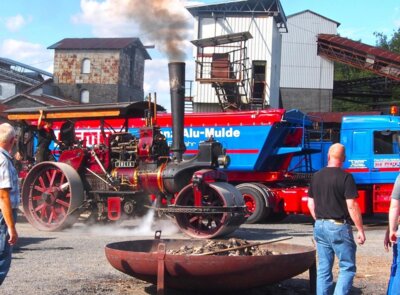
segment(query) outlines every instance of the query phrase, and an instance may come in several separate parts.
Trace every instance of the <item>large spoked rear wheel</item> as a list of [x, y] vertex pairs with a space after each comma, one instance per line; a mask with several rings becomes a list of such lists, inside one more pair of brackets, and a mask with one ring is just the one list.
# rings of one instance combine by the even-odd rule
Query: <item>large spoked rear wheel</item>
[[50, 162], [42, 162], [34, 167], [28, 174], [24, 182], [22, 190], [22, 203], [25, 216], [31, 225], [40, 230], [45, 231], [57, 231], [69, 226], [76, 222], [79, 215], [77, 208], [82, 205], [84, 192], [82, 182], [78, 173], [69, 165], [64, 163]]
[[[188, 235], [195, 238], [214, 238], [232, 233], [234, 231], [245, 221], [244, 213], [242, 214], [227, 212], [215, 214], [180, 213], [175, 215], [175, 219], [179, 228]], [[209, 183], [204, 192], [202, 199], [202, 207], [212, 207], [216, 206], [223, 207], [229, 207], [233, 206], [244, 207], [244, 202], [242, 196], [239, 191], [229, 184], [224, 182], [217, 182], [213, 183]], [[175, 204], [178, 206], [194, 206], [194, 195], [192, 185], [187, 185], [178, 195]]]

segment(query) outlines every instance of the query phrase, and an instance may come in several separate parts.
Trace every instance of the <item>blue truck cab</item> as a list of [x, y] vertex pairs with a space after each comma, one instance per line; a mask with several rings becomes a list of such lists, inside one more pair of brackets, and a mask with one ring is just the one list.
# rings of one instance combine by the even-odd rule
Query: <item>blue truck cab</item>
[[398, 116], [384, 115], [371, 115], [367, 116], [343, 116], [340, 135], [340, 142], [346, 147], [346, 159], [343, 168], [352, 173], [357, 184], [381, 184], [388, 183], [393, 184], [399, 172], [400, 166], [399, 145], [400, 121]]

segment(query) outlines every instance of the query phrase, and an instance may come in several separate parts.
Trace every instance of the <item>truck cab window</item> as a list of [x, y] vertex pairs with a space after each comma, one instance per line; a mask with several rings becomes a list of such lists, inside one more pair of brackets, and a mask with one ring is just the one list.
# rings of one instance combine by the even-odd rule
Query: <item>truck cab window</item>
[[374, 154], [398, 154], [399, 152], [399, 132], [395, 131], [385, 130], [383, 131], [374, 131]]

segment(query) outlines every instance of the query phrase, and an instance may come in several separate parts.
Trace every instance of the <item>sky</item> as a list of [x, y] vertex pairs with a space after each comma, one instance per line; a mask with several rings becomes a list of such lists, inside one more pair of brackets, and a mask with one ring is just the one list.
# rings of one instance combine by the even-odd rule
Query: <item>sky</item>
[[[53, 72], [53, 61], [54, 51], [46, 48], [65, 38], [135, 37], [140, 38], [144, 45], [155, 45], [154, 49], [148, 50], [152, 60], [146, 62], [144, 88], [145, 93], [157, 93], [158, 103], [169, 109], [168, 61], [184, 58], [187, 64], [186, 71], [186, 79], [194, 79], [193, 50], [190, 41], [194, 39], [192, 17], [184, 7], [189, 6], [225, 2], [212, 0], [196, 0], [74, 0], [18, 0], [6, 1], [2, 0], [0, 4], [0, 57], [12, 59], [49, 72]], [[374, 31], [386, 34], [389, 38], [400, 26], [400, 0], [385, 0], [381, 2], [365, 0], [280, 0], [286, 16], [309, 9], [339, 23], [338, 33], [342, 36], [371, 45], [375, 45]], [[169, 19], [173, 20], [173, 27], [179, 28], [177, 37], [182, 41], [179, 45], [175, 44], [181, 52], [172, 52], [166, 36], [170, 36], [165, 24]], [[157, 9], [147, 7], [148, 3], [158, 4]]]

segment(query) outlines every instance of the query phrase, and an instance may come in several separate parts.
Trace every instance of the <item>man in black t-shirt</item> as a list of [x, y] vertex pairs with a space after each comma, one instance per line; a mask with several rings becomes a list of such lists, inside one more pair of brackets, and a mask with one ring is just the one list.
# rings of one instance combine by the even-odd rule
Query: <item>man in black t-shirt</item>
[[312, 215], [315, 220], [314, 235], [317, 247], [318, 260], [317, 279], [317, 294], [333, 294], [333, 281], [332, 270], [335, 254], [338, 258], [340, 271], [334, 292], [337, 294], [349, 294], [351, 290], [353, 279], [356, 273], [356, 264], [355, 260], [356, 248], [350, 219], [353, 221], [358, 231], [357, 236], [357, 241], [361, 246], [365, 241], [365, 236], [360, 209], [355, 199], [358, 197], [358, 191], [352, 175], [346, 172], [341, 168], [345, 159], [345, 149], [343, 145], [337, 143], [332, 145], [328, 152], [328, 165], [313, 175], [309, 190], [308, 206]]

